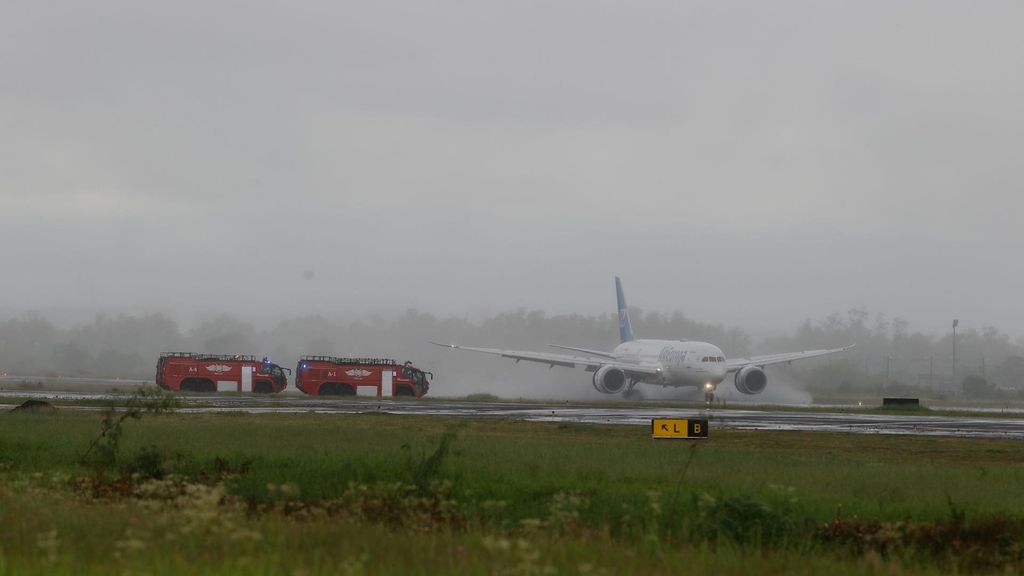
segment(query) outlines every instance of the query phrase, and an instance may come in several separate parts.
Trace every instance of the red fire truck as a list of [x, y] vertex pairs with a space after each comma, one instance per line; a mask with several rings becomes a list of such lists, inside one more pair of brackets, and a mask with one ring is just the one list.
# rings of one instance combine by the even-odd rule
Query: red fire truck
[[165, 353], [159, 357], [155, 382], [161, 387], [168, 390], [195, 392], [238, 392], [279, 393], [287, 387], [287, 379], [283, 368], [266, 358], [261, 361], [250, 355], [220, 355], [189, 353]]
[[295, 384], [298, 389], [308, 394], [316, 396], [335, 395], [370, 395], [378, 397], [404, 396], [421, 397], [427, 394], [433, 374], [416, 368], [409, 361], [402, 364], [390, 359], [376, 358], [349, 358], [326, 356], [302, 356], [296, 368]]

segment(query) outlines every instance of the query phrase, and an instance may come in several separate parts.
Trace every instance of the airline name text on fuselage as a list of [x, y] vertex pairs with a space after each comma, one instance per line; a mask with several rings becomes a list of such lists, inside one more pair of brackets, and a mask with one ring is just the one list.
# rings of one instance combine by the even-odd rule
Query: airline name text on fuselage
[[673, 349], [672, 347], [667, 346], [659, 353], [658, 360], [665, 364], [678, 365], [684, 365], [689, 352], [687, 351]]

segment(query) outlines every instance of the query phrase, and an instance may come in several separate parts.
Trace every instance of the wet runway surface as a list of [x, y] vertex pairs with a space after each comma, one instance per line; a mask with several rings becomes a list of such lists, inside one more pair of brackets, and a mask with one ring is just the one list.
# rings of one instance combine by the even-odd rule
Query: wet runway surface
[[[446, 401], [438, 398], [429, 401], [350, 398], [320, 398], [289, 394], [273, 395], [183, 395], [186, 404], [182, 412], [201, 413], [224, 412], [265, 413], [322, 413], [326, 414], [375, 413], [445, 416], [475, 418], [500, 418], [533, 421], [566, 422], [647, 426], [652, 418], [709, 418], [712, 428], [725, 428], [763, 430], [820, 431], [866, 434], [885, 434], [1024, 439], [1024, 417], [992, 418], [984, 415], [952, 416], [866, 414], [854, 412], [805, 412], [781, 408], [777, 410], [698, 409], [670, 408], [640, 404], [633, 406], [609, 405], [577, 405], [561, 402], [534, 403]], [[106, 393], [38, 391], [0, 391], [0, 398], [30, 398], [53, 401], [100, 400], [112, 397]]]

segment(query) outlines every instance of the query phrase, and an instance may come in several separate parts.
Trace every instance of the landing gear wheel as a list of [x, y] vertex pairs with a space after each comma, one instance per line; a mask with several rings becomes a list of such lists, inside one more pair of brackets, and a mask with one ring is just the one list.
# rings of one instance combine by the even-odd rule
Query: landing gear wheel
[[636, 390], [631, 385], [627, 390], [622, 393], [622, 398], [625, 400], [643, 400], [643, 395], [640, 390]]
[[710, 405], [714, 402], [715, 396], [714, 391], [705, 391], [705, 402]]

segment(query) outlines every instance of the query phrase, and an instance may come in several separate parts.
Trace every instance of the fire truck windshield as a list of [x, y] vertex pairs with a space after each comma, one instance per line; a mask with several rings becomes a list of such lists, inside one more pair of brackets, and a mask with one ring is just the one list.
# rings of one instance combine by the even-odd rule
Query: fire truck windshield
[[416, 389], [417, 395], [424, 396], [429, 389], [429, 383], [425, 372], [414, 367], [407, 361], [403, 367], [403, 375], [411, 379]]

